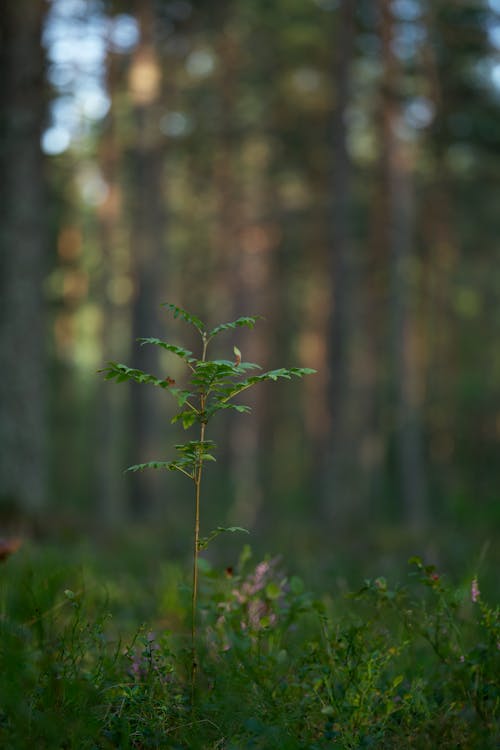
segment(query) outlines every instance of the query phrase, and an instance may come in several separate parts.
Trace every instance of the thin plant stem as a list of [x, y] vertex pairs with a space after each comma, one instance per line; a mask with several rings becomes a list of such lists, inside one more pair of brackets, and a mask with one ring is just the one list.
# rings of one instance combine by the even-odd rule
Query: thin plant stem
[[[195, 495], [195, 516], [193, 550], [192, 602], [191, 610], [191, 642], [192, 662], [191, 679], [192, 705], [194, 705], [194, 699], [197, 671], [196, 625], [198, 582], [198, 566], [200, 527], [200, 502], [201, 482], [203, 469], [202, 446], [205, 440], [206, 422], [202, 420], [200, 428], [200, 443], [198, 464], [194, 473]], [[202, 417], [205, 410], [206, 402], [206, 393], [201, 393], [200, 398], [200, 413]], [[207, 337], [203, 334], [203, 348], [201, 361], [205, 362], [208, 343]]]

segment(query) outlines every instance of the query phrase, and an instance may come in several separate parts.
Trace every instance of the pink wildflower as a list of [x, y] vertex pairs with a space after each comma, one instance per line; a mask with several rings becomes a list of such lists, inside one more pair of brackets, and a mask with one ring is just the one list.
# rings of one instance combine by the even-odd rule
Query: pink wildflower
[[471, 586], [471, 599], [473, 603], [479, 602], [478, 601], [480, 596], [480, 592], [477, 578], [473, 578]]

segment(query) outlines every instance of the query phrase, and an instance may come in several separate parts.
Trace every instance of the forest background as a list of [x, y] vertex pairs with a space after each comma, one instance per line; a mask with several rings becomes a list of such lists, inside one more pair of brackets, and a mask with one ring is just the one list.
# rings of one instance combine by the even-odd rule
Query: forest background
[[[274, 0], [129, 0], [7, 0], [0, 16], [0, 523], [3, 535], [19, 528], [38, 538], [97, 543], [139, 539], [164, 557], [188, 557], [192, 507], [182, 478], [159, 473], [123, 474], [127, 465], [170, 457], [169, 446], [182, 440], [163, 392], [132, 385], [112, 387], [95, 373], [110, 359], [175, 379], [175, 363], [134, 340], [147, 335], [195, 346], [160, 307], [168, 300], [215, 324], [243, 315], [263, 315], [256, 329], [221, 339], [219, 356], [232, 357], [233, 345], [264, 367], [307, 366], [319, 372], [301, 382], [255, 389], [251, 416], [223, 415], [213, 436], [219, 447], [218, 461], [207, 473], [206, 528], [222, 521], [249, 527], [253, 547], [281, 553], [312, 576], [402, 564], [416, 551], [449, 568], [470, 566], [486, 555], [491, 569], [499, 558], [500, 314], [500, 3], [496, 0]], [[211, 555], [230, 566], [242, 542], [231, 539], [223, 552], [215, 545]]]

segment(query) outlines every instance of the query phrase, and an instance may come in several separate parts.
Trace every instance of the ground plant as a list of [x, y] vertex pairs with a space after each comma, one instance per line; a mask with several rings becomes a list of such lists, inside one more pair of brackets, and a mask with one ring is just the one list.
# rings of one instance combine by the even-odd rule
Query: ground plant
[[352, 593], [311, 594], [298, 576], [287, 574], [283, 561], [276, 557], [255, 560], [246, 544], [233, 571], [218, 569], [205, 560], [200, 564], [198, 657], [200, 664], [194, 706], [191, 698], [190, 651], [184, 647], [183, 623], [190, 622], [190, 601], [176, 595], [184, 571], [169, 569], [158, 584], [148, 624], [138, 624], [146, 583], [107, 571], [104, 557], [78, 557], [74, 551], [24, 546], [0, 567], [0, 747], [62, 749], [148, 748], [226, 750], [309, 750], [377, 748], [430, 748], [494, 750], [500, 740], [500, 610], [484, 600], [477, 578], [453, 585], [442, 572], [414, 557], [406, 581], [397, 585], [379, 576], [365, 581]]

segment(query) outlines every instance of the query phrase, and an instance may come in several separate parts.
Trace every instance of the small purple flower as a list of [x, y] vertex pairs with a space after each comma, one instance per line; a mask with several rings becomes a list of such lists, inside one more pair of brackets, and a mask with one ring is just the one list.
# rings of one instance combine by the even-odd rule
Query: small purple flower
[[471, 590], [471, 599], [473, 603], [477, 603], [480, 597], [480, 592], [477, 579], [476, 577], [472, 579]]
[[146, 634], [143, 643], [143, 647], [138, 646], [131, 652], [127, 654], [130, 661], [130, 666], [128, 671], [131, 677], [138, 681], [144, 681], [150, 676], [155, 675], [165, 682], [169, 681], [170, 677], [165, 671], [161, 663], [160, 646], [155, 640], [156, 636], [152, 631]]

